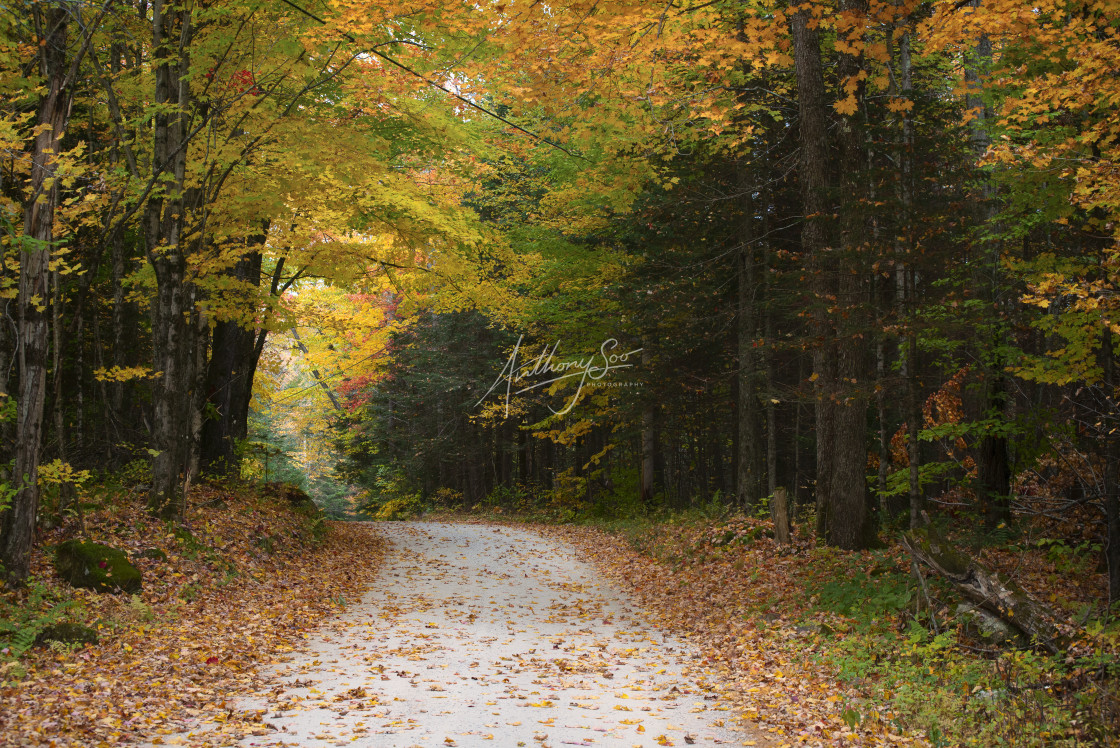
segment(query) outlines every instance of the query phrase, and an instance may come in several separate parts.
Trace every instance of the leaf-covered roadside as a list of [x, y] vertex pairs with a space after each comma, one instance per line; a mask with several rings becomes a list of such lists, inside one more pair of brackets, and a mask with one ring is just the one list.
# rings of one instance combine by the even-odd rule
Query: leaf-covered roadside
[[[307, 512], [294, 510], [283, 497], [196, 487], [185, 527], [160, 523], [143, 510], [142, 499], [106, 501], [107, 506], [86, 517], [85, 538], [125, 549], [145, 575], [141, 595], [103, 594], [71, 589], [54, 576], [45, 548], [77, 534], [75, 525], [46, 534], [33, 561], [33, 581], [26, 592], [4, 594], [0, 615], [21, 616], [25, 627], [36, 628], [55, 618], [96, 627], [101, 643], [83, 648], [57, 646], [27, 651], [20, 660], [5, 661], [0, 701], [0, 746], [103, 746], [146, 740], [160, 743], [161, 736], [204, 725], [198, 742], [228, 746], [235, 736], [264, 730], [258, 716], [234, 712], [231, 700], [261, 682], [260, 666], [299, 646], [306, 633], [360, 595], [381, 556], [382, 543], [358, 524], [324, 523]], [[164, 551], [164, 561], [149, 549]]]
[[[783, 547], [767, 536], [768, 524], [744, 517], [692, 525], [645, 523], [608, 532], [592, 527], [540, 526], [541, 531], [559, 534], [582, 550], [625, 589], [630, 590], [661, 625], [689, 636], [703, 651], [702, 667], [717, 675], [743, 716], [772, 731], [787, 745], [1106, 745], [1117, 718], [1115, 687], [1107, 677], [1085, 677], [1095, 662], [1115, 667], [1118, 639], [1115, 631], [1081, 633], [1061, 659], [1046, 658], [1027, 650], [984, 648], [961, 629], [962, 620], [942, 617], [938, 636], [913, 620], [911, 602], [915, 596], [909, 558], [899, 547], [853, 555], [803, 542]], [[1046, 583], [1046, 562], [1019, 559], [1021, 581]], [[1073, 596], [1086, 591], [1071, 587], [1065, 593]]]

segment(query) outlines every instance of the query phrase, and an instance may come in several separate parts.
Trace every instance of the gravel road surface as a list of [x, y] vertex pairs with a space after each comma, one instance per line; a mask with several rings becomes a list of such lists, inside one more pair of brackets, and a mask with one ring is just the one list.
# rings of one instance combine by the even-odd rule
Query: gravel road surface
[[269, 697], [240, 703], [241, 707], [265, 709], [264, 721], [276, 731], [243, 740], [242, 746], [532, 746], [756, 745], [754, 736], [730, 728], [731, 718], [686, 644], [650, 626], [626, 597], [560, 542], [525, 530], [501, 526], [431, 523], [381, 523], [374, 526], [392, 545], [369, 593], [278, 671]]

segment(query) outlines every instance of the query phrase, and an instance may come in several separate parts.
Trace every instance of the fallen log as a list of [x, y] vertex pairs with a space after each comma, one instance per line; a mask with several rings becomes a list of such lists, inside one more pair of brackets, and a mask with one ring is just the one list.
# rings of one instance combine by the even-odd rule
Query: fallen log
[[914, 557], [948, 580], [963, 596], [1017, 629], [1053, 654], [1065, 647], [1064, 638], [1051, 621], [1054, 616], [1044, 604], [1036, 600], [1012, 581], [983, 567], [980, 563], [958, 550], [932, 528], [927, 526], [903, 534], [902, 542]]

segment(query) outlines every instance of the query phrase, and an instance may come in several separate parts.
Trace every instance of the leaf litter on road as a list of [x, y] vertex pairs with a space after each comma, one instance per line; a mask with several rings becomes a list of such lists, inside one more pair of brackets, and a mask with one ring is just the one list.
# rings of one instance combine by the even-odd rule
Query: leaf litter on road
[[[275, 676], [272, 692], [241, 702], [243, 710], [263, 709], [276, 732], [246, 739], [243, 746], [300, 746], [323, 740], [367, 746], [444, 745], [622, 745], [627, 746], [764, 744], [758, 736], [733, 727], [728, 706], [710, 682], [693, 680], [686, 672], [692, 655], [687, 644], [661, 632], [590, 565], [577, 560], [568, 545], [523, 529], [465, 524], [395, 523], [377, 525], [375, 531], [391, 543], [381, 572], [361, 604], [350, 608]], [[337, 697], [359, 689], [379, 698], [356, 709]], [[278, 699], [290, 708], [273, 711]]]

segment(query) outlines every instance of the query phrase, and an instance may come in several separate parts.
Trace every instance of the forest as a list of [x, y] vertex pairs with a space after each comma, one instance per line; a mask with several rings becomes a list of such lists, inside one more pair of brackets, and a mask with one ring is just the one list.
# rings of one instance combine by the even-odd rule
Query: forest
[[1120, 143], [1120, 2], [988, 0], [482, 0], [17, 0], [0, 7], [0, 566], [8, 591], [36, 584], [34, 559], [52, 531], [89, 520], [99, 488], [111, 484], [171, 528], [217, 487], [246, 482], [298, 484], [330, 518], [402, 519], [433, 512], [617, 527], [690, 518], [761, 528], [780, 547], [830, 554], [826, 566], [890, 557], [920, 585], [911, 619], [939, 635], [937, 596], [971, 599], [1068, 669], [1042, 678], [1093, 702], [1067, 731], [1090, 744], [1120, 720], [1116, 687], [1120, 590]]

